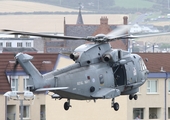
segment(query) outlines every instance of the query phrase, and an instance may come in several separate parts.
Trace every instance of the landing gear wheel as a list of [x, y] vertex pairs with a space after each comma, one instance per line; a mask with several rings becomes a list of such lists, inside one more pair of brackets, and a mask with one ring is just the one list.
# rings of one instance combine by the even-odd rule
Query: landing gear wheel
[[129, 95], [129, 99], [132, 100], [133, 99], [133, 95]]
[[138, 96], [136, 94], [133, 96], [135, 101], [136, 100], [138, 99]]
[[64, 109], [67, 110], [68, 110], [70, 106], [69, 103], [70, 102], [65, 102], [64, 105]]
[[119, 105], [116, 101], [116, 104], [115, 102], [113, 107], [115, 111], [118, 111], [119, 109]]

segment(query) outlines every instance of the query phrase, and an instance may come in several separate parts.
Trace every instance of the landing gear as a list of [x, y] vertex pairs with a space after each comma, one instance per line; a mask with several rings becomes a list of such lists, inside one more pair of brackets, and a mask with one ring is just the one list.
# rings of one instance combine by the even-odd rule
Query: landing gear
[[137, 101], [138, 97], [135, 93], [134, 98], [135, 101], [136, 99]]
[[135, 101], [136, 99], [137, 101], [138, 97], [135, 93], [135, 95], [129, 95], [129, 99], [132, 100], [134, 98]]
[[64, 109], [67, 110], [71, 107], [72, 107], [70, 104], [70, 99], [68, 99], [67, 102], [64, 103]]
[[114, 102], [114, 97], [112, 100], [111, 107], [114, 108], [115, 111], [118, 111], [119, 109], [119, 104], [116, 102]]

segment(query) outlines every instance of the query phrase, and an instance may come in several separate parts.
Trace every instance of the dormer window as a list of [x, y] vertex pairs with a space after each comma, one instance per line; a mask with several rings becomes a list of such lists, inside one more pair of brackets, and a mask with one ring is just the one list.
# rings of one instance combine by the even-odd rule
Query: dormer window
[[17, 42], [17, 47], [22, 47], [22, 42]]

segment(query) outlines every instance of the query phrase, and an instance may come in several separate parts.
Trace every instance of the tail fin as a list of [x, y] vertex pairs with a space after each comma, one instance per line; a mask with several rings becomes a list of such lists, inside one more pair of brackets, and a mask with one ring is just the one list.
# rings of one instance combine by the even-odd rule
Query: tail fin
[[34, 86], [31, 87], [35, 87], [32, 89], [44, 88], [45, 86], [52, 87], [54, 86], [54, 80], [49, 80], [51, 81], [47, 80], [44, 80], [41, 74], [30, 61], [32, 58], [33, 60], [33, 56], [27, 55], [29, 54], [18, 53], [15, 57], [17, 61], [18, 61], [21, 66], [29, 76], [30, 77], [29, 81], [28, 85], [29, 84], [30, 85], [29, 83], [32, 83], [30, 84]]

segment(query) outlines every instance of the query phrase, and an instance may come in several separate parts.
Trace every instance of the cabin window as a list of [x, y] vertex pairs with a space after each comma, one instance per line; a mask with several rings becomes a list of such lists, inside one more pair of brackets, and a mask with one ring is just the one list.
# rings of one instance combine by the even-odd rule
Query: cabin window
[[104, 84], [104, 78], [102, 74], [99, 75], [100, 84]]
[[157, 87], [158, 81], [156, 80], [147, 80], [147, 93], [157, 93]]

